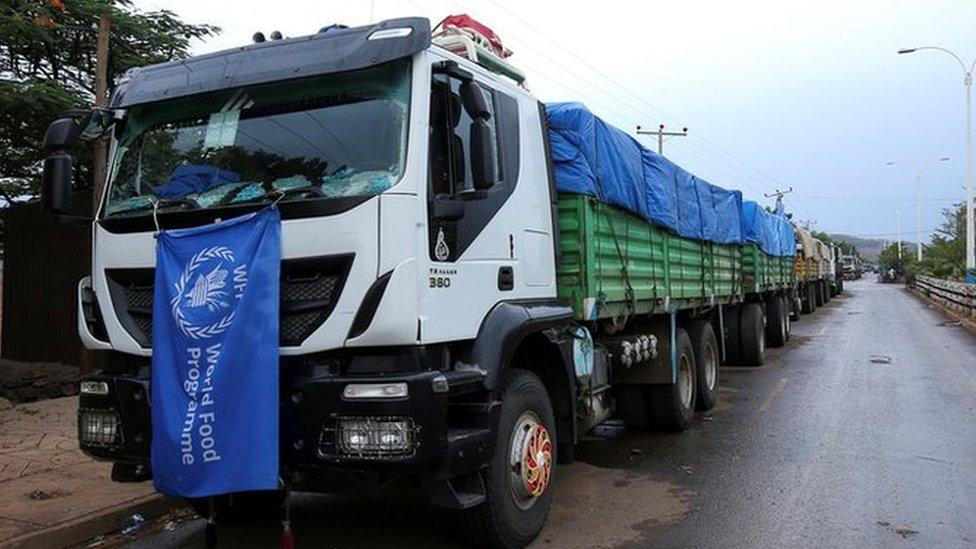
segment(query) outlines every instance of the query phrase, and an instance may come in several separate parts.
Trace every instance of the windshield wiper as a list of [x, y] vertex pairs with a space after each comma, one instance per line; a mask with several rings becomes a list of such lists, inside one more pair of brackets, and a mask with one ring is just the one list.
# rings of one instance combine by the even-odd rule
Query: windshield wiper
[[185, 209], [199, 209], [200, 207], [196, 202], [191, 199], [185, 198], [159, 199], [153, 200], [153, 197], [145, 196], [145, 200], [137, 201], [127, 207], [115, 209], [111, 209], [106, 213], [110, 216], [131, 213], [145, 210], [145, 213], [149, 213], [155, 208], [159, 210], [179, 205], [185, 206]]

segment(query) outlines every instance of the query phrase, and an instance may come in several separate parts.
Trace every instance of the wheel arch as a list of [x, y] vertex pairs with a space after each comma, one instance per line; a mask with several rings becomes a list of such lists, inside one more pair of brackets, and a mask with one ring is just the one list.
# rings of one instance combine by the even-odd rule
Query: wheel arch
[[567, 303], [561, 300], [504, 301], [495, 306], [485, 318], [470, 353], [469, 361], [485, 371], [485, 387], [493, 393], [497, 391], [505, 373], [509, 368], [518, 367], [531, 371], [539, 377], [550, 397], [556, 419], [556, 438], [559, 455], [569, 456], [576, 439], [576, 387], [572, 352], [573, 340], [567, 329], [572, 325], [573, 312]]

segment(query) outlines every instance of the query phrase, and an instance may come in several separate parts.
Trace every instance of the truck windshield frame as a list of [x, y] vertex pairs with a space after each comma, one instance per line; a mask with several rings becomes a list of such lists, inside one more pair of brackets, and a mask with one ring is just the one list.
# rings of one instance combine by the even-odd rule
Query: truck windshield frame
[[355, 205], [396, 185], [403, 177], [406, 161], [411, 95], [411, 60], [407, 58], [353, 71], [216, 91], [189, 97], [134, 106], [114, 132], [117, 144], [111, 166], [110, 181], [101, 212], [101, 221], [121, 229], [134, 223], [142, 227], [155, 211], [162, 217], [183, 218], [175, 226], [193, 225], [193, 219], [215, 215], [227, 217], [279, 202], [284, 218], [334, 213], [338, 204]]

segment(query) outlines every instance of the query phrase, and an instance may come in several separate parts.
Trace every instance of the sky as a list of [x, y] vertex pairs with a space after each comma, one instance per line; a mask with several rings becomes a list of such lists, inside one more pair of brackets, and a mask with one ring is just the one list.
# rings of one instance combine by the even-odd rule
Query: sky
[[[227, 0], [134, 0], [142, 10], [170, 9], [189, 22], [214, 24], [224, 29], [220, 36], [192, 44], [195, 55], [247, 44], [255, 32], [281, 31], [286, 37], [307, 35], [330, 23], [356, 25], [398, 16], [425, 16], [435, 23], [449, 14], [467, 13], [493, 28], [513, 54], [510, 61], [527, 73], [529, 90], [541, 101], [582, 101], [601, 118], [632, 134], [638, 124], [650, 129], [664, 123], [669, 131], [687, 127], [689, 136], [672, 138], [664, 144], [665, 155], [698, 176], [723, 187], [742, 189], [745, 198], [772, 204], [763, 194], [792, 186], [784, 201], [797, 220], [809, 220], [815, 230], [897, 240], [899, 209], [903, 239], [915, 241], [917, 204], [921, 204], [923, 238], [941, 223], [941, 209], [963, 199], [965, 178], [965, 99], [962, 68], [949, 55], [932, 50], [897, 56], [897, 49], [935, 44], [952, 50], [970, 64], [976, 57], [976, 2], [969, 0], [821, 0], [816, 2], [750, 0], [673, 2], [477, 0], [279, 0], [253, 3]], [[916, 174], [922, 174], [921, 201], [916, 201]], [[656, 148], [656, 137], [639, 137], [646, 146]]]

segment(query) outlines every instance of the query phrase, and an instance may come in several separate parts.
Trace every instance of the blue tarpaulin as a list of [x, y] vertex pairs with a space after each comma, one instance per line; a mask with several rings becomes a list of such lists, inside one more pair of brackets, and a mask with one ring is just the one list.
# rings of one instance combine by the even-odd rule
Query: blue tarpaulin
[[729, 190], [711, 184], [691, 174], [665, 158], [643, 147], [632, 137], [595, 116], [582, 103], [555, 103], [546, 105], [557, 190], [589, 195], [637, 214], [654, 225], [663, 227], [683, 237], [723, 244], [743, 244], [741, 191]]
[[235, 183], [241, 181], [241, 176], [234, 172], [207, 165], [182, 164], [178, 166], [171, 174], [169, 179], [166, 183], [155, 188], [153, 193], [160, 198], [169, 199], [181, 198], [194, 193], [202, 193], [225, 183]]
[[170, 496], [201, 497], [240, 491], [276, 489], [278, 485], [278, 451], [279, 370], [278, 357], [279, 313], [280, 214], [273, 206], [256, 213], [205, 226], [161, 232], [158, 236], [153, 317], [153, 350], [151, 376], [152, 468], [155, 489]]
[[742, 217], [743, 231], [746, 241], [757, 244], [764, 253], [776, 256], [796, 256], [796, 246], [793, 228], [788, 219], [781, 213], [771, 213], [764, 210], [759, 204], [747, 200], [742, 203]]

